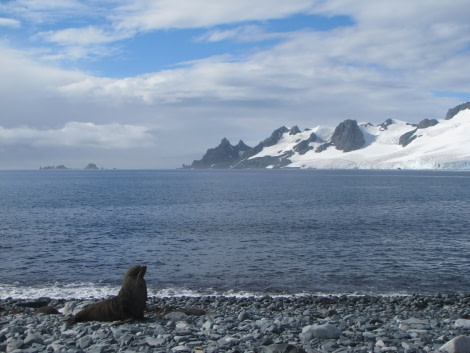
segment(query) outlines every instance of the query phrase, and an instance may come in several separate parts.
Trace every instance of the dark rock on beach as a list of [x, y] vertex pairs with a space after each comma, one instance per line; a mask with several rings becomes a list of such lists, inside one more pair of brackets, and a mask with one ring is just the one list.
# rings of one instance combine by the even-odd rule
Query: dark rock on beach
[[59, 314], [61, 313], [55, 308], [50, 306], [43, 306], [37, 309], [36, 309], [34, 313], [37, 315], [38, 314], [44, 314], [48, 315]]
[[25, 301], [19, 302], [18, 305], [20, 307], [40, 308], [46, 306], [51, 302], [51, 299], [49, 298], [39, 298], [35, 300]]

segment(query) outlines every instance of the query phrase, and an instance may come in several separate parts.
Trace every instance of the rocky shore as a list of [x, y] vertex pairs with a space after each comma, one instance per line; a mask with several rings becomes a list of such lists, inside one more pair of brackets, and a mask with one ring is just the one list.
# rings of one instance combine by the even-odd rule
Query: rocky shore
[[254, 297], [246, 298], [220, 297], [186, 297], [148, 298], [146, 320], [118, 324], [114, 323], [92, 322], [69, 324], [64, 318], [90, 302], [82, 300], [53, 300], [46, 298], [31, 300], [6, 299], [0, 301], [0, 352], [89, 352], [94, 353], [117, 352], [193, 352], [198, 353], [241, 352], [277, 353], [288, 352], [437, 352], [444, 349], [450, 353], [470, 352], [470, 295], [456, 294], [443, 294], [431, 296], [416, 295], [399, 297], [353, 296]]

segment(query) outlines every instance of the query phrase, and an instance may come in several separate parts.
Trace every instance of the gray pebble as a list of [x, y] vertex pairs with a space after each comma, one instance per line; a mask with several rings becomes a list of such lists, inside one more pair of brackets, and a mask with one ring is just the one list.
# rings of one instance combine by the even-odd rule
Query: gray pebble
[[448, 342], [441, 347], [440, 348], [441, 351], [445, 351], [448, 353], [470, 353], [470, 337], [464, 336], [458, 336]]
[[89, 336], [84, 336], [78, 340], [78, 347], [82, 348], [83, 349], [88, 348], [93, 342], [92, 338]]

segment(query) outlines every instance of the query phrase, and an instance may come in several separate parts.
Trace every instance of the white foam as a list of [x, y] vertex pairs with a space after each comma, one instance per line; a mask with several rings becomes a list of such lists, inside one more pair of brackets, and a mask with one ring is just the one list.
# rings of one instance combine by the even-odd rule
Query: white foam
[[97, 286], [91, 283], [82, 283], [60, 284], [56, 283], [48, 286], [21, 286], [5, 284], [0, 284], [0, 299], [12, 298], [17, 299], [32, 299], [42, 297], [48, 297], [54, 299], [80, 299], [103, 298], [107, 297], [111, 295], [115, 295], [119, 292], [119, 287], [111, 286]]
[[[9, 298], [18, 299], [34, 299], [42, 297], [48, 297], [54, 299], [100, 299], [116, 295], [119, 291], [120, 287], [103, 285], [98, 286], [92, 283], [81, 283], [61, 284], [57, 283], [49, 286], [22, 286], [7, 284], [0, 284], [0, 300]], [[265, 296], [284, 298], [292, 297], [319, 296], [358, 296], [369, 295], [392, 296], [405, 296], [410, 294], [404, 293], [333, 293], [317, 292], [313, 293], [305, 292], [301, 292], [292, 294], [266, 293], [247, 291], [238, 291], [232, 290], [224, 291], [220, 291], [209, 289], [203, 291], [180, 288], [165, 288], [161, 289], [152, 288], [148, 288], [148, 296], [157, 298], [170, 297], [213, 297], [258, 298]]]

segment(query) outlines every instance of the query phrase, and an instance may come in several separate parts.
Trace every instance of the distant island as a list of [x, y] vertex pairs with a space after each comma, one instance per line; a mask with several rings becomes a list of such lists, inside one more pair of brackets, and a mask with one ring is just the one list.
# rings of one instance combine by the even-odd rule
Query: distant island
[[55, 165], [51, 166], [40, 167], [41, 170], [60, 169], [62, 170], [66, 169], [70, 169], [68, 168], [64, 165], [62, 164], [63, 165], [53, 166]]
[[[50, 166], [40, 167], [40, 170], [64, 170], [69, 169], [71, 168], [67, 168], [64, 164], [60, 164], [62, 165], [54, 166], [55, 165]], [[92, 163], [88, 163], [83, 169], [90, 170], [96, 170], [100, 169], [96, 164]]]
[[99, 169], [96, 164], [93, 163], [89, 163], [84, 169], [91, 170], [95, 170]]

